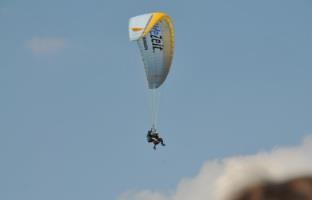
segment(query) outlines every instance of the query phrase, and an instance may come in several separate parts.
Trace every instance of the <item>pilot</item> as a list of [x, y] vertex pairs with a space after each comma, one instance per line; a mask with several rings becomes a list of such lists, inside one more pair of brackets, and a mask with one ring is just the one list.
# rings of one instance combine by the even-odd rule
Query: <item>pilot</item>
[[149, 143], [153, 143], [154, 145], [153, 149], [156, 150], [156, 147], [160, 142], [162, 146], [165, 146], [165, 144], [162, 138], [160, 137], [159, 136], [155, 129], [153, 128], [149, 130], [147, 134], [147, 140]]

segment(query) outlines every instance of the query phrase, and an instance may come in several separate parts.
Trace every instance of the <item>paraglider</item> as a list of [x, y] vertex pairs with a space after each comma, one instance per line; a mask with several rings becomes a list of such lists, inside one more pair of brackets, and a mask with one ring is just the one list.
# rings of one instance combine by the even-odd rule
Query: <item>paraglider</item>
[[156, 146], [160, 143], [163, 146], [165, 146], [165, 144], [163, 140], [153, 128], [152, 128], [148, 131], [147, 135], [147, 139], [148, 143], [153, 143], [154, 145], [153, 149], [156, 150]]
[[129, 37], [131, 41], [137, 41], [140, 51], [144, 65], [148, 86], [148, 88], [151, 93], [151, 112], [152, 128], [148, 131], [149, 142], [154, 142], [154, 150], [157, 144], [161, 143], [164, 144], [162, 139], [161, 139], [156, 131], [157, 111], [158, 113], [157, 103], [159, 92], [159, 88], [165, 81], [170, 70], [171, 65], [174, 51], [174, 33], [173, 24], [171, 18], [167, 14], [160, 12], [156, 12], [152, 13], [136, 16], [129, 19]]

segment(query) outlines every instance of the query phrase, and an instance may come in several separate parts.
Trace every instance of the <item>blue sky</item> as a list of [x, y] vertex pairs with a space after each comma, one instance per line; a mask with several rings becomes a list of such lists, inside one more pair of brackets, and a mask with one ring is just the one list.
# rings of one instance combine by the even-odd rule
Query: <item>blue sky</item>
[[[295, 145], [312, 132], [312, 95], [311, 91], [312, 79], [312, 26], [312, 2], [307, 0], [293, 1], [288, 0], [264, 1], [137, 1], [83, 1], [1, 0], [0, 5], [0, 95], [0, 198], [8, 200], [71, 199], [115, 199], [123, 192], [145, 188], [164, 190], [173, 189], [182, 178], [195, 176], [205, 161], [236, 155], [247, 155], [285, 145]], [[176, 33], [176, 49], [171, 72], [161, 90], [159, 121], [159, 129], [168, 145], [155, 153], [145, 139], [145, 135], [150, 126], [147, 89], [143, 67], [137, 45], [128, 41], [128, 19], [133, 16], [154, 11], [163, 11], [172, 16]]]

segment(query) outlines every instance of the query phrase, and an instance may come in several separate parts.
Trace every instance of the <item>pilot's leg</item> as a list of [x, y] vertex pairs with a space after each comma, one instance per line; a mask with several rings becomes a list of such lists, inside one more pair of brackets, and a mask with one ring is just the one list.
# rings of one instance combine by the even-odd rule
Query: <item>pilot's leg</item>
[[162, 146], [165, 146], [165, 144], [162, 138], [159, 138], [159, 140]]

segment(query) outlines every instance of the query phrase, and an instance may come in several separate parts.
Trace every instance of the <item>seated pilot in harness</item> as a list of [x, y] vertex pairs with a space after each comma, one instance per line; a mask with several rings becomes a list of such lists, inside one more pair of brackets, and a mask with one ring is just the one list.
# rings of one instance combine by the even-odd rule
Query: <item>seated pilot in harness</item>
[[147, 136], [147, 140], [150, 144], [152, 142], [154, 145], [153, 149], [156, 150], [156, 147], [160, 142], [162, 146], [165, 146], [165, 144], [162, 138], [160, 137], [159, 136], [155, 129], [153, 128], [152, 128], [148, 131]]

